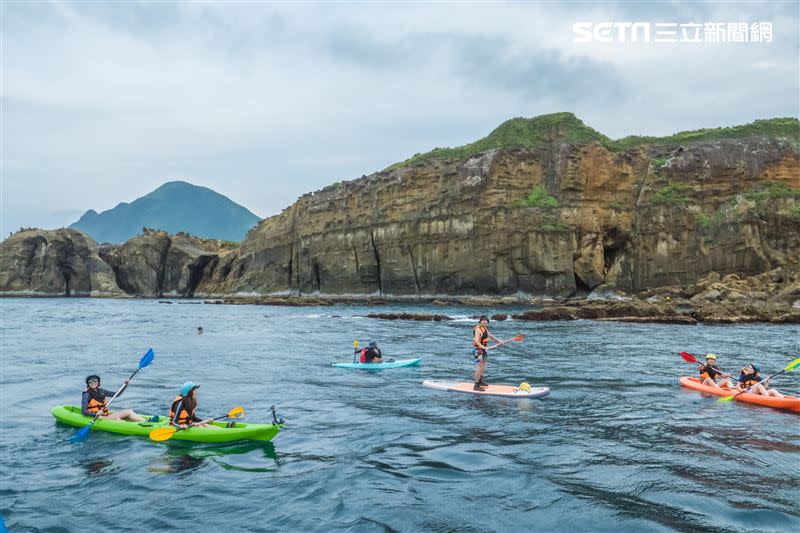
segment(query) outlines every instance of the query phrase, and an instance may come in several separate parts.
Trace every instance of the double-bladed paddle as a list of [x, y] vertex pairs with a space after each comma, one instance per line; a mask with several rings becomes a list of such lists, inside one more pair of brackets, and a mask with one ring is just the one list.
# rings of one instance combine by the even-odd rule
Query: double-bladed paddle
[[[697, 359], [693, 355], [685, 351], [680, 353], [681, 358], [685, 361], [690, 363], [703, 364], [702, 362]], [[720, 373], [724, 377], [728, 377], [735, 381], [739, 381], [738, 379], [724, 373]]]
[[[793, 361], [787, 365], [784, 369], [762, 380], [756, 384], [762, 384], [774, 377], [787, 372], [790, 372], [799, 368], [800, 368], [800, 358]], [[753, 385], [734, 395], [730, 396], [726, 396], [718, 399], [717, 401], [721, 403], [728, 402], [733, 400], [740, 395], [751, 390], [755, 386]]]
[[[151, 364], [155, 356], [153, 349], [151, 347], [141, 358], [137, 367], [130, 376], [127, 381], [130, 382], [139, 371]], [[94, 416], [93, 420], [86, 426], [80, 429], [71, 439], [72, 443], [80, 442], [86, 438], [91, 428], [101, 415], [102, 411], [101, 408]], [[126, 385], [122, 385], [105, 405], [106, 409], [110, 405], [113, 400], [119, 395], [125, 386]]]
[[176, 427], [164, 427], [155, 429], [148, 434], [150, 438], [155, 441], [165, 441], [170, 439], [176, 432], [210, 422], [227, 418], [236, 418], [243, 417], [245, 413], [241, 406], [237, 406], [224, 415], [219, 417], [213, 418], [190, 424], [186, 428]]

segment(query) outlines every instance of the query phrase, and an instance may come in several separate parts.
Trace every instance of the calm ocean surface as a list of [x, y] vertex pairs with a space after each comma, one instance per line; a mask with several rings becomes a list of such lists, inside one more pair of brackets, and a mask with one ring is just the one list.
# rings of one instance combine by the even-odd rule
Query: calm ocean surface
[[[690, 326], [576, 322], [492, 322], [491, 332], [502, 339], [523, 332], [525, 341], [491, 353], [486, 381], [551, 387], [553, 393], [542, 401], [480, 398], [422, 388], [423, 379], [470, 379], [473, 368], [469, 347], [473, 314], [509, 310], [411, 306], [272, 307], [247, 305], [161, 304], [154, 300], [2, 299], [2, 357], [0, 364], [0, 510], [10, 531], [344, 531], [520, 532], [525, 531], [800, 531], [800, 416], [763, 407], [720, 403], [678, 386], [678, 377], [696, 372], [677, 353], [718, 353], [721, 367], [734, 371], [752, 360], [766, 376], [800, 355], [799, 325]], [[156, 442], [94, 431], [83, 444], [68, 443], [76, 429], [56, 424], [49, 411], [56, 404], [79, 404], [86, 374], [100, 373], [104, 388], [116, 389], [149, 346], [155, 348], [155, 363], [140, 372], [115, 406], [164, 414], [182, 381], [201, 383], [198, 414], [216, 416], [242, 404], [250, 422], [268, 422], [273, 403], [287, 426], [272, 442], [213, 445]], [[422, 367], [374, 372], [330, 368], [331, 362], [351, 360], [353, 339], [378, 341], [388, 357], [423, 356]], [[386, 310], [442, 313], [463, 318], [443, 323], [374, 320], [357, 316]], [[775, 382], [784, 391], [800, 394], [800, 372]]]

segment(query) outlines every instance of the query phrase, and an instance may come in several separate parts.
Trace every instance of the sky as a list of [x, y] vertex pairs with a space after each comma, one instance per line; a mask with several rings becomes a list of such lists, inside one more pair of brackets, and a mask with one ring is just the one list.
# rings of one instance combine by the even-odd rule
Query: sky
[[[90, 208], [99, 212], [140, 197], [167, 181], [184, 180], [214, 189], [263, 217], [279, 213], [299, 196], [337, 181], [355, 179], [437, 146], [459, 146], [483, 137], [505, 120], [568, 110], [612, 139], [632, 134], [661, 135], [692, 129], [740, 124], [761, 118], [800, 115], [800, 3], [652, 2], [335, 3], [199, 2], [5, 2], [0, 7], [0, 116], [2, 169], [0, 235], [25, 227], [55, 228], [68, 225]], [[769, 43], [575, 43], [573, 23], [609, 21], [676, 22], [772, 22], [773, 40]]]

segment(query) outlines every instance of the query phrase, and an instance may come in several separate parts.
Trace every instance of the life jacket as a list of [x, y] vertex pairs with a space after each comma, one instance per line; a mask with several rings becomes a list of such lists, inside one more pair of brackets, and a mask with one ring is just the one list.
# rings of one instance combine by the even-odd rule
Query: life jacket
[[361, 350], [359, 359], [360, 363], [366, 363], [366, 356], [367, 348], [365, 348]]
[[99, 412], [103, 415], [108, 415], [109, 412], [106, 406], [105, 397], [104, 393], [87, 388], [85, 392], [89, 394], [90, 397], [87, 406], [87, 410], [91, 415], [95, 415]]
[[741, 373], [739, 380], [741, 386], [746, 389], [762, 381], [758, 374], [749, 374]]
[[[180, 425], [181, 424], [190, 424], [194, 419], [194, 413], [196, 406], [192, 407], [190, 411], [187, 408], [187, 401], [182, 395], [178, 395], [173, 402], [170, 408], [169, 415], [171, 423]], [[175, 410], [179, 402], [181, 403], [181, 410], [176, 415]]]
[[700, 369], [700, 376], [701, 380], [708, 378], [714, 380], [721, 373], [721, 369], [718, 366], [705, 364]]
[[477, 329], [481, 329], [480, 345], [476, 344], [474, 338], [474, 333], [473, 336], [473, 345], [477, 348], [484, 348], [488, 346], [489, 334], [487, 328], [481, 325], [477, 325], [473, 330]]

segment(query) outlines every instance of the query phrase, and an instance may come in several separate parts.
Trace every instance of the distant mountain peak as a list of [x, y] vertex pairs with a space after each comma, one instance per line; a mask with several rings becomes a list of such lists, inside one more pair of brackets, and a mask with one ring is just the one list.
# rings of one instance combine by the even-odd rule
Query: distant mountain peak
[[99, 242], [123, 242], [141, 233], [143, 226], [173, 233], [184, 232], [207, 238], [229, 241], [240, 241], [260, 219], [257, 215], [223, 195], [209, 188], [178, 180], [166, 182], [154, 190], [130, 203], [121, 202], [114, 208], [98, 213], [92, 209], [87, 210], [77, 221], [68, 227], [86, 232]]

